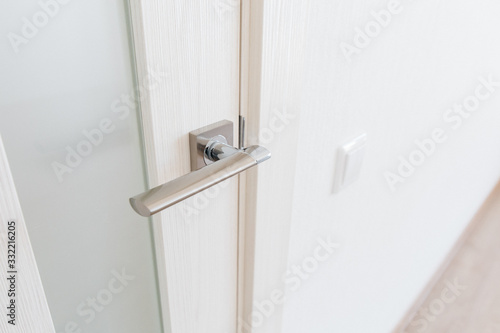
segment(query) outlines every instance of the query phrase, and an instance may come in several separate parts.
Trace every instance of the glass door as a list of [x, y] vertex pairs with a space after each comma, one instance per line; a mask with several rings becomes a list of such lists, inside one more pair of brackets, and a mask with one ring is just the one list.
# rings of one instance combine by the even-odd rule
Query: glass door
[[0, 67], [0, 128], [52, 316], [57, 332], [162, 332], [151, 222], [134, 213], [128, 203], [128, 198], [147, 189], [141, 138], [141, 132], [127, 1], [108, 1], [90, 0], [82, 2], [48, 0], [44, 1], [4, 2], [0, 5], [0, 26], [2, 37]]

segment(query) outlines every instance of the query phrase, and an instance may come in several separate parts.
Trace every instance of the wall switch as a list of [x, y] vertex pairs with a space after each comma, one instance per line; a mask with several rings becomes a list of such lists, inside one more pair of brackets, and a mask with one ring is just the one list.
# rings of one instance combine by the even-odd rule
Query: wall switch
[[360, 175], [365, 153], [367, 137], [366, 133], [364, 133], [340, 147], [337, 153], [337, 160], [335, 173], [334, 190], [335, 193], [339, 192], [351, 184], [358, 180]]

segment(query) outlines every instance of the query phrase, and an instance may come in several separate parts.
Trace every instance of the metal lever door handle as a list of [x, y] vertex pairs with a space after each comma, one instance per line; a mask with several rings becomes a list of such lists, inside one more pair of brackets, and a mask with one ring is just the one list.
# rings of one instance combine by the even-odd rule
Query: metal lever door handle
[[225, 142], [227, 138], [221, 135], [217, 135], [209, 139], [199, 135], [196, 141], [196, 149], [202, 154], [203, 158], [208, 165], [181, 177], [162, 185], [156, 187], [134, 197], [130, 198], [130, 204], [137, 213], [143, 216], [148, 217], [161, 211], [202, 191], [269, 159], [272, 155], [266, 148], [259, 146], [253, 146], [242, 149], [238, 149], [226, 144]]

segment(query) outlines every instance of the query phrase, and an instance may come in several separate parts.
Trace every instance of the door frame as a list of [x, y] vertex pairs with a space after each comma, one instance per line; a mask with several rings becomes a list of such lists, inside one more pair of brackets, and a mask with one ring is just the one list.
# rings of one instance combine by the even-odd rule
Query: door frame
[[[32, 247], [30, 241], [23, 214], [1, 136], [0, 137], [0, 244], [2, 257], [0, 261], [0, 269], [2, 273], [0, 284], [2, 305], [9, 306], [14, 305], [14, 318], [10, 317], [10, 320], [14, 320], [15, 326], [7, 323], [7, 318], [4, 313], [0, 322], [0, 332], [19, 332], [23, 333], [43, 331], [49, 333], [55, 333], [55, 329], [50, 312]], [[15, 256], [9, 258], [15, 262], [7, 262], [7, 254]], [[12, 281], [7, 281], [7, 276], [12, 277]]]
[[308, 1], [292, 0], [243, 0], [241, 8], [241, 60], [242, 67], [241, 102], [241, 114], [247, 118], [247, 145], [260, 144], [271, 150], [273, 157], [270, 162], [247, 172], [240, 188], [243, 205], [240, 221], [240, 299], [238, 317], [238, 332], [243, 333], [257, 332], [261, 333], [282, 332], [283, 305], [288, 293], [285, 283], [288, 260], [294, 185], [295, 163], [298, 156], [296, 150], [299, 133], [300, 105], [303, 80], [303, 68], [308, 8]]

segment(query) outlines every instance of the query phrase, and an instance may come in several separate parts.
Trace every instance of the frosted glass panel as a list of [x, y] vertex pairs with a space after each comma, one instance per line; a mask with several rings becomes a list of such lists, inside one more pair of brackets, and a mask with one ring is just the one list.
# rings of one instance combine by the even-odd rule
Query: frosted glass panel
[[123, 1], [110, 0], [64, 1], [5, 1], [0, 4], [0, 74], [0, 128], [24, 213], [30, 237], [57, 332], [161, 332], [160, 313], [150, 221], [139, 216], [130, 208], [127, 198], [146, 190], [138, 109], [133, 105], [135, 87], [127, 3]]

